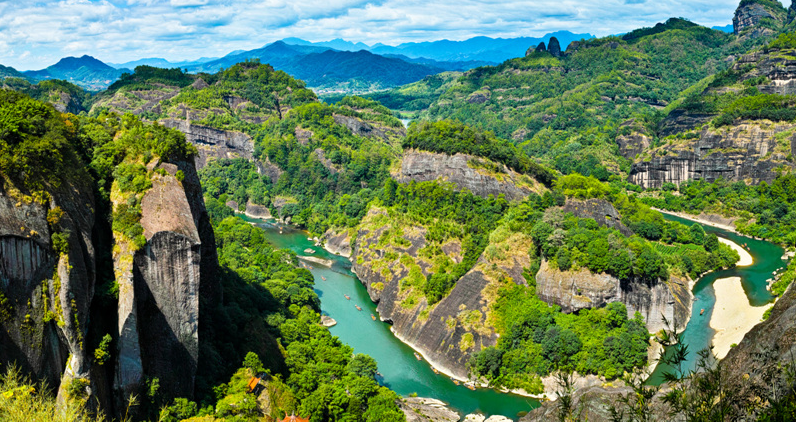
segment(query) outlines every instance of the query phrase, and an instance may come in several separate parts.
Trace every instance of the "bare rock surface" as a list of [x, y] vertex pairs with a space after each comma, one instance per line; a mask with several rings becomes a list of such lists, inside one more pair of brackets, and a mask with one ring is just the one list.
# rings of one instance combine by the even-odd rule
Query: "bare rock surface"
[[700, 179], [712, 182], [720, 178], [733, 181], [744, 181], [755, 184], [765, 181], [769, 183], [776, 178], [776, 169], [781, 166], [794, 167], [786, 158], [796, 149], [796, 135], [786, 131], [796, 128], [794, 124], [763, 122], [747, 122], [723, 129], [704, 128], [697, 139], [673, 141], [650, 151], [650, 157], [644, 158], [634, 163], [629, 176], [629, 181], [646, 188], [659, 188], [666, 182], [677, 184], [687, 180]]
[[504, 195], [509, 200], [519, 200], [525, 198], [532, 192], [538, 192], [541, 188], [537, 182], [529, 177], [515, 172], [500, 164], [496, 165], [503, 167], [503, 171], [499, 173], [490, 172], [477, 167], [474, 160], [484, 160], [464, 154], [449, 155], [418, 151], [407, 151], [404, 155], [400, 170], [394, 176], [400, 183], [407, 183], [413, 180], [417, 182], [438, 180], [451, 182], [460, 190], [466, 189], [474, 194], [482, 197]]
[[206, 126], [193, 124], [191, 121], [178, 119], [164, 119], [162, 122], [166, 127], [176, 129], [184, 133], [187, 140], [196, 146], [199, 152], [195, 160], [197, 169], [202, 169], [210, 160], [222, 158], [243, 158], [253, 160], [254, 146], [252, 138], [243, 132], [226, 131]]
[[563, 311], [569, 313], [584, 309], [602, 307], [612, 302], [621, 302], [625, 304], [631, 319], [638, 310], [644, 317], [649, 332], [656, 332], [664, 327], [662, 315], [670, 321], [678, 321], [678, 325], [684, 326], [690, 316], [691, 297], [688, 282], [674, 278], [668, 280], [649, 283], [638, 280], [620, 280], [608, 274], [595, 274], [586, 269], [575, 271], [562, 271], [550, 267], [548, 261], [543, 261], [536, 278], [537, 294], [541, 300], [561, 307]]
[[398, 402], [399, 406], [406, 416], [407, 422], [458, 422], [461, 418], [457, 413], [449, 409], [445, 403], [437, 399], [416, 397], [409, 397]]

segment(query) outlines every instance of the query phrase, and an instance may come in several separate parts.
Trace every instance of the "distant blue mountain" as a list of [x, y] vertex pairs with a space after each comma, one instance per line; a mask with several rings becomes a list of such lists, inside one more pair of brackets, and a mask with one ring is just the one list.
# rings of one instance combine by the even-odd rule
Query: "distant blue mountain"
[[68, 81], [89, 90], [98, 90], [106, 88], [120, 77], [122, 73], [131, 72], [131, 69], [116, 69], [91, 56], [85, 55], [81, 57], [67, 57], [62, 59], [57, 63], [44, 69], [35, 71], [27, 71], [23, 74], [29, 79], [36, 81], [51, 79], [59, 79]]
[[528, 48], [537, 45], [541, 42], [547, 43], [551, 37], [556, 37], [564, 50], [573, 41], [594, 38], [592, 34], [575, 34], [568, 31], [561, 31], [547, 34], [541, 38], [527, 37], [505, 39], [503, 38], [477, 37], [462, 41], [441, 40], [437, 41], [414, 43], [406, 43], [395, 46], [380, 44], [371, 46], [361, 43], [355, 43], [339, 39], [315, 43], [296, 38], [290, 38], [282, 40], [286, 44], [327, 47], [347, 51], [367, 50], [379, 55], [401, 55], [413, 59], [421, 58], [434, 60], [440, 62], [469, 62], [500, 63], [509, 59], [523, 56]]
[[721, 31], [729, 33], [733, 33], [734, 32], [734, 28], [732, 24], [729, 24], [725, 26], [716, 26], [712, 27], [712, 29]]
[[[218, 59], [216, 58], [209, 58], [203, 57], [199, 59], [190, 61], [171, 62], [162, 58], [146, 58], [119, 64], [113, 63], [108, 63], [108, 65], [118, 69], [128, 68], [126, 69], [133, 69], [138, 66], [144, 65], [162, 68], [182, 68], [190, 66], [196, 65]], [[238, 51], [239, 54], [242, 51]]]

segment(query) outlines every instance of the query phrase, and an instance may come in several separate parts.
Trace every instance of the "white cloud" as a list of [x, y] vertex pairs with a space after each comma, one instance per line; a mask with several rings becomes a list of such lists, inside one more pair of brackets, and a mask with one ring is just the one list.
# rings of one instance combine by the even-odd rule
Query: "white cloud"
[[[36, 69], [46, 67], [66, 55], [89, 54], [107, 62], [122, 62], [143, 57], [164, 57], [171, 60], [193, 59], [203, 56], [222, 56], [233, 50], [257, 48], [284, 37], [297, 37], [315, 41], [343, 38], [357, 42], [395, 44], [402, 42], [446, 39], [464, 39], [481, 35], [497, 37], [539, 36], [558, 30], [605, 35], [625, 32], [643, 26], [649, 26], [673, 16], [684, 17], [707, 26], [729, 24], [739, 0], [445, 0], [171, 0], [46, 0], [27, 2], [0, 0], [0, 63], [22, 69]], [[14, 51], [29, 51], [29, 55], [13, 54]]]

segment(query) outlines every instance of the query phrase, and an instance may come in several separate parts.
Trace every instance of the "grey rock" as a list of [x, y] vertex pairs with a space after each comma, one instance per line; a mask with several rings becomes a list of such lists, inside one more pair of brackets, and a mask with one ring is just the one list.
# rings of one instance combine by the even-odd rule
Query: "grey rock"
[[400, 138], [406, 135], [406, 128], [402, 126], [398, 128], [378, 126], [372, 122], [366, 122], [355, 117], [336, 114], [333, 117], [336, 124], [344, 126], [350, 130], [355, 135], [368, 138], [375, 138], [385, 142], [389, 142], [391, 138]]
[[721, 178], [732, 181], [744, 181], [755, 184], [765, 181], [771, 183], [777, 176], [775, 169], [781, 166], [793, 167], [793, 163], [787, 160], [787, 154], [792, 154], [796, 140], [795, 136], [790, 136], [788, 151], [777, 152], [778, 142], [776, 135], [796, 126], [792, 124], [778, 124], [754, 122], [747, 122], [733, 126], [728, 130], [715, 131], [708, 128], [703, 129], [698, 139], [665, 145], [649, 152], [653, 156], [647, 160], [634, 163], [629, 176], [629, 182], [648, 188], [659, 188], [666, 182], [678, 184], [686, 180], [701, 179], [711, 182]]
[[563, 312], [570, 313], [585, 309], [603, 307], [612, 302], [621, 302], [626, 305], [629, 318], [633, 318], [636, 311], [641, 313], [650, 332], [655, 332], [665, 328], [662, 315], [670, 321], [677, 321], [678, 327], [684, 327], [690, 317], [691, 295], [688, 283], [677, 278], [649, 283], [639, 280], [620, 280], [608, 274], [594, 274], [585, 269], [576, 272], [572, 271], [564, 272], [550, 267], [547, 261], [543, 261], [541, 267], [536, 276], [537, 294], [541, 300], [561, 307]]
[[417, 182], [426, 181], [443, 180], [453, 183], [457, 189], [466, 189], [474, 194], [482, 197], [504, 195], [509, 200], [520, 200], [528, 196], [534, 190], [529, 187], [535, 185], [535, 181], [528, 177], [515, 172], [502, 165], [504, 180], [500, 180], [469, 165], [474, 160], [484, 160], [464, 154], [449, 155], [417, 151], [407, 151], [404, 155], [399, 174], [393, 174], [398, 182], [407, 183], [413, 180]]
[[219, 130], [214, 128], [193, 124], [189, 121], [178, 119], [165, 119], [160, 122], [169, 128], [176, 129], [185, 134], [187, 140], [196, 146], [199, 152], [195, 159], [196, 169], [203, 169], [210, 160], [222, 158], [243, 158], [253, 160], [254, 144], [252, 138], [248, 135], [241, 132]]
[[[392, 323], [392, 330], [397, 337], [414, 348], [423, 352], [434, 365], [458, 377], [464, 378], [468, 376], [467, 364], [472, 353], [496, 344], [498, 338], [494, 330], [486, 322], [486, 315], [489, 310], [487, 287], [491, 285], [490, 278], [484, 272], [489, 267], [494, 278], [496, 273], [518, 284], [524, 284], [523, 269], [531, 264], [526, 251], [512, 251], [513, 256], [493, 266], [482, 253], [475, 267], [458, 280], [450, 293], [432, 308], [423, 296], [415, 306], [409, 308], [402, 305], [401, 280], [408, 276], [408, 271], [397, 261], [388, 265], [392, 273], [390, 279], [373, 267], [373, 261], [384, 258], [386, 251], [375, 247], [381, 234], [390, 227], [380, 227], [372, 231], [360, 228], [353, 253], [353, 270], [368, 290], [370, 299], [379, 304], [377, 308], [382, 320]], [[426, 245], [425, 229], [421, 227], [405, 228], [407, 233], [404, 238], [410, 245], [396, 250], [416, 258], [419, 250]], [[472, 326], [464, 327], [459, 318], [466, 312], [471, 313], [476, 311], [479, 316]], [[465, 348], [460, 347], [465, 336], [472, 336], [472, 347]], [[422, 264], [424, 276], [428, 274], [427, 265]], [[369, 218], [381, 211], [371, 210]]]
[[592, 219], [602, 226], [612, 228], [621, 232], [624, 236], [629, 237], [635, 234], [621, 222], [621, 216], [612, 204], [606, 200], [602, 199], [596, 199], [580, 200], [573, 198], [567, 198], [562, 211], [568, 212], [580, 218], [588, 218]]
[[323, 238], [325, 243], [325, 248], [331, 253], [340, 255], [349, 258], [352, 252], [351, 241], [347, 230], [345, 230], [338, 233], [331, 229], [330, 229], [324, 234]]
[[[213, 232], [205, 209], [198, 177], [192, 163], [179, 162], [175, 164], [161, 164], [160, 168], [167, 170], [168, 176], [154, 175], [153, 186], [143, 197], [141, 222], [147, 242], [143, 249], [133, 252], [125, 245], [115, 261], [116, 273], [120, 275], [119, 312], [120, 340], [118, 346], [118, 361], [115, 385], [118, 400], [124, 401], [128, 395], [140, 388], [144, 376], [160, 379], [161, 390], [165, 397], [191, 397], [193, 393], [199, 346], [198, 330], [200, 297], [203, 304], [212, 307], [221, 302], [221, 288], [217, 281], [218, 265]], [[174, 176], [179, 169], [184, 172], [182, 183]], [[132, 255], [132, 259], [123, 257]]]
[[[735, 35], [741, 35], [746, 29], [756, 29], [761, 20], [767, 19], [783, 24], [786, 17], [784, 11], [774, 10], [767, 6], [757, 3], [751, 3], [737, 9], [733, 18], [733, 26]], [[762, 33], [755, 32], [753, 36], [758, 36]]]
[[404, 413], [408, 422], [457, 422], [461, 419], [457, 413], [449, 409], [445, 403], [437, 399], [414, 397], [411, 397], [400, 400], [397, 404]]

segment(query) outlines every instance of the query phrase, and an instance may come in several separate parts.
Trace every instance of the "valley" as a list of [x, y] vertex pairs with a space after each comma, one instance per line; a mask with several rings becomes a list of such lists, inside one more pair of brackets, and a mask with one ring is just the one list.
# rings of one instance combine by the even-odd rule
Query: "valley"
[[155, 58], [133, 61], [134, 69], [116, 69], [86, 55], [32, 73], [0, 67], [0, 375], [0, 417], [21, 420], [25, 408], [39, 407], [33, 420], [93, 420], [282, 421], [294, 416], [314, 421], [398, 422], [584, 420], [788, 420], [796, 415], [792, 338], [796, 271], [796, 89], [796, 9], [770, 0], [744, 0], [736, 7], [732, 33], [675, 17], [618, 35], [594, 36], [563, 31], [540, 38], [479, 38], [388, 46], [334, 41], [317, 43], [291, 38], [219, 57], [177, 63]]

